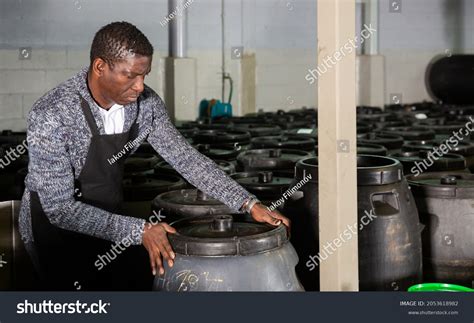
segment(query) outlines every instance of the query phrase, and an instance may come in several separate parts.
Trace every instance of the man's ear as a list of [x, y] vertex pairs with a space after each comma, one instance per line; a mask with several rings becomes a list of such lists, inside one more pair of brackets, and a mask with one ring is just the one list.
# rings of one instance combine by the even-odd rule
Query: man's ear
[[100, 58], [96, 58], [93, 62], [92, 67], [92, 72], [98, 77], [99, 77], [103, 76], [104, 72], [107, 67], [107, 64], [104, 60]]

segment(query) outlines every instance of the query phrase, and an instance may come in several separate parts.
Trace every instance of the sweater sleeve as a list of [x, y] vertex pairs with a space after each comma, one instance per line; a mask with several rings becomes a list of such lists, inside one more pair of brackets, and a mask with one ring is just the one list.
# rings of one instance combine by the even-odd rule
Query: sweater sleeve
[[58, 115], [47, 109], [33, 109], [29, 114], [27, 136], [29, 148], [29, 189], [37, 193], [44, 211], [50, 222], [60, 228], [112, 241], [119, 242], [125, 239], [132, 241], [137, 245], [142, 243], [142, 236], [145, 220], [115, 214], [79, 201], [74, 199], [74, 173], [67, 145], [67, 137], [73, 135], [62, 125]]
[[147, 140], [159, 154], [190, 183], [200, 190], [227, 205], [236, 212], [240, 212], [241, 208], [246, 201], [254, 196], [247, 191], [230, 177], [215, 164], [212, 160], [198, 152], [179, 132], [171, 122], [163, 102], [159, 96], [153, 92], [151, 96], [154, 118], [151, 132]]

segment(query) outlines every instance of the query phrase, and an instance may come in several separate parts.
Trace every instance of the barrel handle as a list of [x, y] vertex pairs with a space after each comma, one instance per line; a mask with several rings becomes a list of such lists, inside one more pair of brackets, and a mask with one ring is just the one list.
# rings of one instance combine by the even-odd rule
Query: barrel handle
[[392, 215], [400, 213], [400, 205], [399, 194], [393, 190], [388, 192], [381, 192], [373, 193], [370, 197], [371, 206], [374, 211], [375, 215]]

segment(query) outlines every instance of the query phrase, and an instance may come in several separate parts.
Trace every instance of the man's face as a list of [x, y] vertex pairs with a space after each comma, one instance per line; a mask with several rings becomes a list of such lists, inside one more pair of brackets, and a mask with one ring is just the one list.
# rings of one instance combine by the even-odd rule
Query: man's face
[[131, 55], [123, 60], [114, 63], [112, 67], [106, 63], [103, 73], [98, 79], [102, 96], [109, 101], [122, 105], [129, 104], [137, 100], [138, 96], [144, 91], [144, 81], [145, 77], [151, 70], [152, 57], [137, 55]]

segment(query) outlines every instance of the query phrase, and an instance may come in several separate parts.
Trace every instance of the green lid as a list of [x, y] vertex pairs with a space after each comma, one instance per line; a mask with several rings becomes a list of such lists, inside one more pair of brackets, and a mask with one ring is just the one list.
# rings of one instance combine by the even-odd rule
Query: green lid
[[419, 284], [412, 286], [408, 289], [408, 292], [474, 292], [474, 289], [473, 289], [458, 285], [442, 283], [426, 283], [422, 284]]

